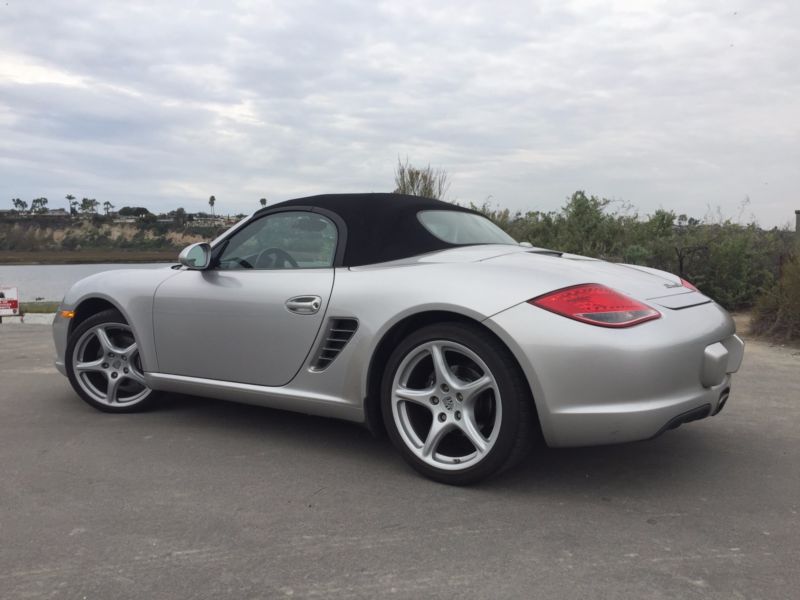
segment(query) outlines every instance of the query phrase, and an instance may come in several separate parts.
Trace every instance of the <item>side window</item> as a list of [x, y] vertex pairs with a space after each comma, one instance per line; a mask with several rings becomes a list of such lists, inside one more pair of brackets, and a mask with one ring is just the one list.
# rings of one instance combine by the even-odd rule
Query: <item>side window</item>
[[321, 268], [333, 266], [337, 243], [337, 229], [329, 219], [316, 213], [301, 211], [270, 214], [250, 223], [234, 234], [229, 240], [219, 258], [219, 268], [224, 270], [245, 269], [275, 270], [281, 269]]

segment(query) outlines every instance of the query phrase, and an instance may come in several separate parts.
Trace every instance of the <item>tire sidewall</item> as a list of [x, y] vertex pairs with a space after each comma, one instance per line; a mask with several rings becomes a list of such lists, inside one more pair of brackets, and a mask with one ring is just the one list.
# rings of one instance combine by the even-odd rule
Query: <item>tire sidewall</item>
[[[518, 388], [514, 385], [515, 367], [514, 359], [504, 346], [477, 327], [459, 322], [426, 326], [409, 335], [399, 343], [388, 359], [382, 380], [381, 393], [381, 408], [386, 431], [393, 444], [411, 466], [426, 476], [443, 483], [462, 485], [473, 483], [499, 472], [511, 454], [517, 437], [520, 416], [520, 403], [526, 399], [520, 397]], [[499, 389], [502, 406], [502, 415], [498, 437], [490, 451], [479, 463], [458, 471], [438, 469], [419, 459], [407, 446], [400, 434], [395, 423], [391, 404], [393, 382], [398, 368], [405, 357], [417, 346], [435, 340], [451, 341], [465, 346], [477, 354], [484, 362], [491, 372]]]

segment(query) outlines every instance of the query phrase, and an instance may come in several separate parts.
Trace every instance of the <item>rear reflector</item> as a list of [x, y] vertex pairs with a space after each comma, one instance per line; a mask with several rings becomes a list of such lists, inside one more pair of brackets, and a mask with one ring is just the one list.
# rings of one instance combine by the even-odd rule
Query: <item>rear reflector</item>
[[648, 321], [660, 318], [661, 314], [655, 309], [600, 284], [581, 284], [552, 292], [527, 301], [538, 307], [575, 320], [594, 325], [615, 328], [629, 327]]

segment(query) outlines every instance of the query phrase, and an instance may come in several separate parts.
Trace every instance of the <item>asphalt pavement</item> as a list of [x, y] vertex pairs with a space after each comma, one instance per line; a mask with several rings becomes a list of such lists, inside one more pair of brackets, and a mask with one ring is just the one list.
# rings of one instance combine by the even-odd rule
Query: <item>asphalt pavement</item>
[[169, 396], [158, 410], [141, 414], [109, 415], [95, 411], [81, 401], [52, 366], [52, 345], [47, 325], [0, 326], [0, 598], [424, 598], [669, 599], [798, 598], [800, 578], [800, 351], [750, 342], [726, 408], [719, 416], [679, 428], [649, 442], [589, 449], [541, 449], [521, 468], [474, 488], [449, 487], [425, 480], [406, 467], [387, 442], [352, 424], [250, 406], [187, 397]]

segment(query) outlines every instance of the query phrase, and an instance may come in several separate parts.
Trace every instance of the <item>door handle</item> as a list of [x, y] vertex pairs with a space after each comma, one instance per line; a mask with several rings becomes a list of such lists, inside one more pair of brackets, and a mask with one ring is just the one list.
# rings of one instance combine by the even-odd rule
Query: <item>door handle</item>
[[306, 296], [298, 296], [288, 299], [285, 304], [288, 310], [297, 314], [301, 314], [308, 315], [317, 313], [321, 306], [321, 298], [317, 296], [304, 295]]

